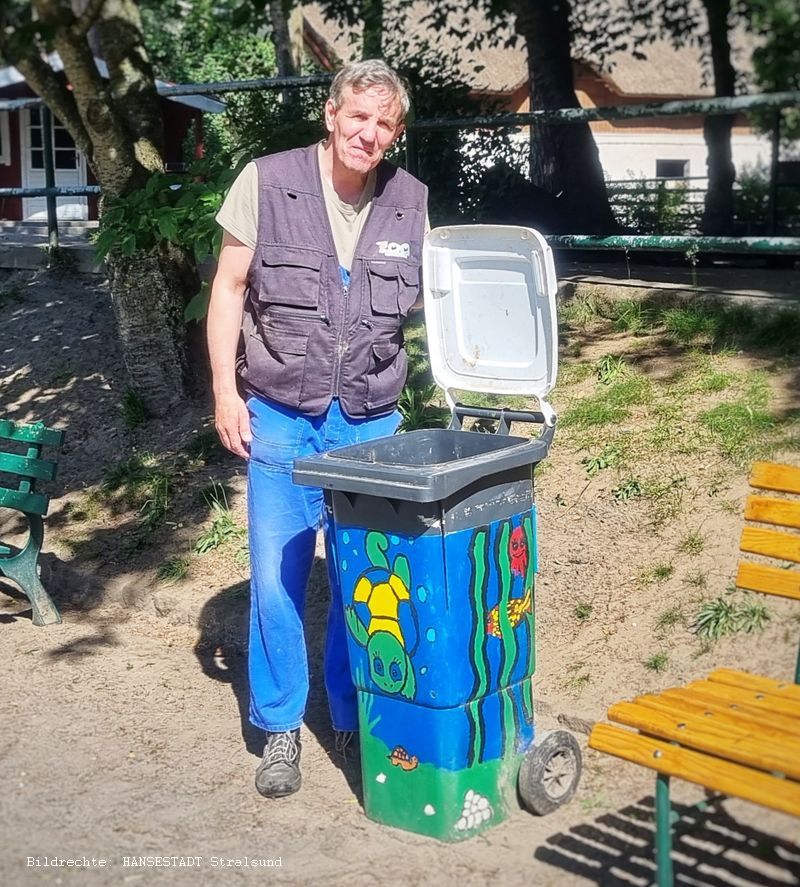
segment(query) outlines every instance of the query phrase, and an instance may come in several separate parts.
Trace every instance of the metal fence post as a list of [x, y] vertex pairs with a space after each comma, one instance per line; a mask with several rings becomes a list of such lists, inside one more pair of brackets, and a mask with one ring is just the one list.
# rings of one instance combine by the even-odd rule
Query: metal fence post
[[782, 112], [779, 107], [775, 110], [771, 138], [771, 151], [769, 193], [768, 226], [768, 234], [773, 236], [777, 233], [778, 211], [778, 179], [780, 148], [780, 133]]
[[47, 191], [46, 197], [48, 240], [49, 250], [57, 249], [59, 245], [55, 187], [55, 170], [54, 161], [52, 113], [46, 105], [42, 105], [40, 111], [42, 123], [43, 146], [45, 173], [45, 180]]

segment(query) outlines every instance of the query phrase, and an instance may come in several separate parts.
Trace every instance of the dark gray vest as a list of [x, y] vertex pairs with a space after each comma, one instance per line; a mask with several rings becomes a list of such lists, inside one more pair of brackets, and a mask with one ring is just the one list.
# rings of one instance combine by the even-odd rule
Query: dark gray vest
[[322, 192], [316, 145], [257, 159], [259, 194], [258, 239], [249, 275], [238, 370], [247, 389], [311, 415], [322, 414], [334, 397], [339, 397], [346, 413], [353, 417], [384, 414], [393, 410], [406, 379], [407, 367], [401, 324], [418, 295], [422, 241], [425, 229], [427, 188], [412, 176], [384, 161], [378, 166], [374, 198], [354, 254], [349, 288], [343, 286]]

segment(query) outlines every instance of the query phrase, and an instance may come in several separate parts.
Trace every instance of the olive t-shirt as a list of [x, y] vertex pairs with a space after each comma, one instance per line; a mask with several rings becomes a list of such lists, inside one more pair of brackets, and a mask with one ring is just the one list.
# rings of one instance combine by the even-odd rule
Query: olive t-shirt
[[[351, 268], [354, 252], [374, 194], [376, 175], [374, 169], [368, 176], [366, 184], [357, 204], [350, 204], [341, 199], [325, 176], [321, 176], [323, 196], [340, 266], [349, 272]], [[258, 231], [258, 172], [255, 163], [251, 161], [242, 171], [233, 183], [216, 217], [217, 222], [234, 237], [253, 250], [256, 246]], [[321, 155], [322, 149], [321, 143], [317, 150]]]

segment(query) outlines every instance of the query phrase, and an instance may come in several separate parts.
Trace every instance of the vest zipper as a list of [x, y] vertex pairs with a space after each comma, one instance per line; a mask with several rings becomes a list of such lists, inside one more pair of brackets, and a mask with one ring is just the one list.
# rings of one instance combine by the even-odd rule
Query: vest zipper
[[292, 309], [277, 309], [274, 307], [269, 307], [265, 313], [265, 318], [269, 319], [270, 316], [276, 317], [285, 317], [293, 319], [302, 319], [307, 321], [324, 323], [326, 326], [330, 326], [331, 322], [329, 318], [324, 314], [316, 315], [310, 315], [306, 316], [298, 310]]
[[343, 306], [342, 315], [343, 321], [339, 329], [337, 337], [335, 363], [335, 369], [333, 389], [333, 397], [339, 397], [340, 393], [339, 389], [341, 377], [341, 369], [345, 346], [344, 337], [347, 331], [347, 325], [349, 294], [349, 286], [342, 283]]

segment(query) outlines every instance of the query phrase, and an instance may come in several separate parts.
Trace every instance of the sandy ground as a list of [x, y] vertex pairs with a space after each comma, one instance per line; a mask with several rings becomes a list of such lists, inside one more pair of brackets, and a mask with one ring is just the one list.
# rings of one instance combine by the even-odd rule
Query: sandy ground
[[[247, 570], [222, 556], [194, 557], [186, 580], [166, 589], [154, 578], [157, 565], [189, 546], [205, 516], [186, 505], [178, 523], [164, 527], [146, 550], [127, 554], [120, 542], [135, 524], [136, 513], [102, 514], [84, 527], [75, 523], [68, 508], [98, 484], [106, 467], [136, 452], [175, 450], [208, 425], [207, 409], [188, 404], [184, 413], [127, 432], [116, 408], [125, 386], [107, 293], [95, 278], [16, 277], [15, 296], [0, 301], [0, 401], [3, 415], [22, 421], [38, 419], [68, 430], [47, 527], [42, 577], [63, 608], [64, 624], [43, 629], [31, 625], [29, 605], [9, 583], [0, 582], [0, 629], [5, 665], [0, 696], [0, 884], [199, 884], [416, 884], [505, 885], [651, 884], [653, 779], [641, 769], [585, 750], [586, 732], [612, 701], [693, 679], [719, 666], [742, 667], [780, 678], [792, 673], [797, 632], [790, 605], [770, 604], [774, 617], [763, 633], [723, 640], [706, 653], [685, 629], [662, 638], [653, 629], [656, 617], [670, 601], [691, 601], [686, 575], [705, 571], [713, 594], [722, 593], [734, 574], [746, 477], [732, 471], [719, 498], [710, 498], [701, 481], [719, 465], [687, 463], [689, 505], [670, 524], [654, 530], [645, 503], [614, 503], [605, 476], [588, 481], [577, 454], [557, 446], [537, 482], [541, 541], [540, 575], [537, 584], [537, 728], [569, 727], [584, 747], [584, 775], [573, 802], [542, 819], [521, 811], [488, 833], [454, 846], [380, 826], [363, 815], [358, 767], [337, 759], [319, 680], [325, 598], [324, 564], [317, 562], [309, 592], [308, 638], [313, 686], [303, 744], [304, 784], [301, 793], [281, 801], [265, 801], [251, 787], [262, 739], [246, 724], [247, 687], [244, 653], [247, 598]], [[728, 800], [676, 841], [678, 883], [717, 885], [800, 885], [799, 821]], [[234, 513], [243, 514], [243, 466], [227, 459], [181, 481], [174, 500], [187, 503], [200, 474], [228, 483]], [[700, 526], [709, 544], [690, 563], [679, 554], [676, 541]], [[644, 586], [636, 578], [655, 561], [673, 562], [676, 573], [664, 584]], [[669, 650], [669, 669], [657, 675], [642, 664], [659, 649]], [[680, 804], [696, 804], [703, 792], [680, 782], [674, 792]], [[144, 856], [169, 858], [170, 866], [141, 867], [130, 862]], [[84, 860], [88, 868], [45, 865], [55, 858]], [[582, 622], [573, 615], [578, 603], [591, 603], [593, 617]]]

